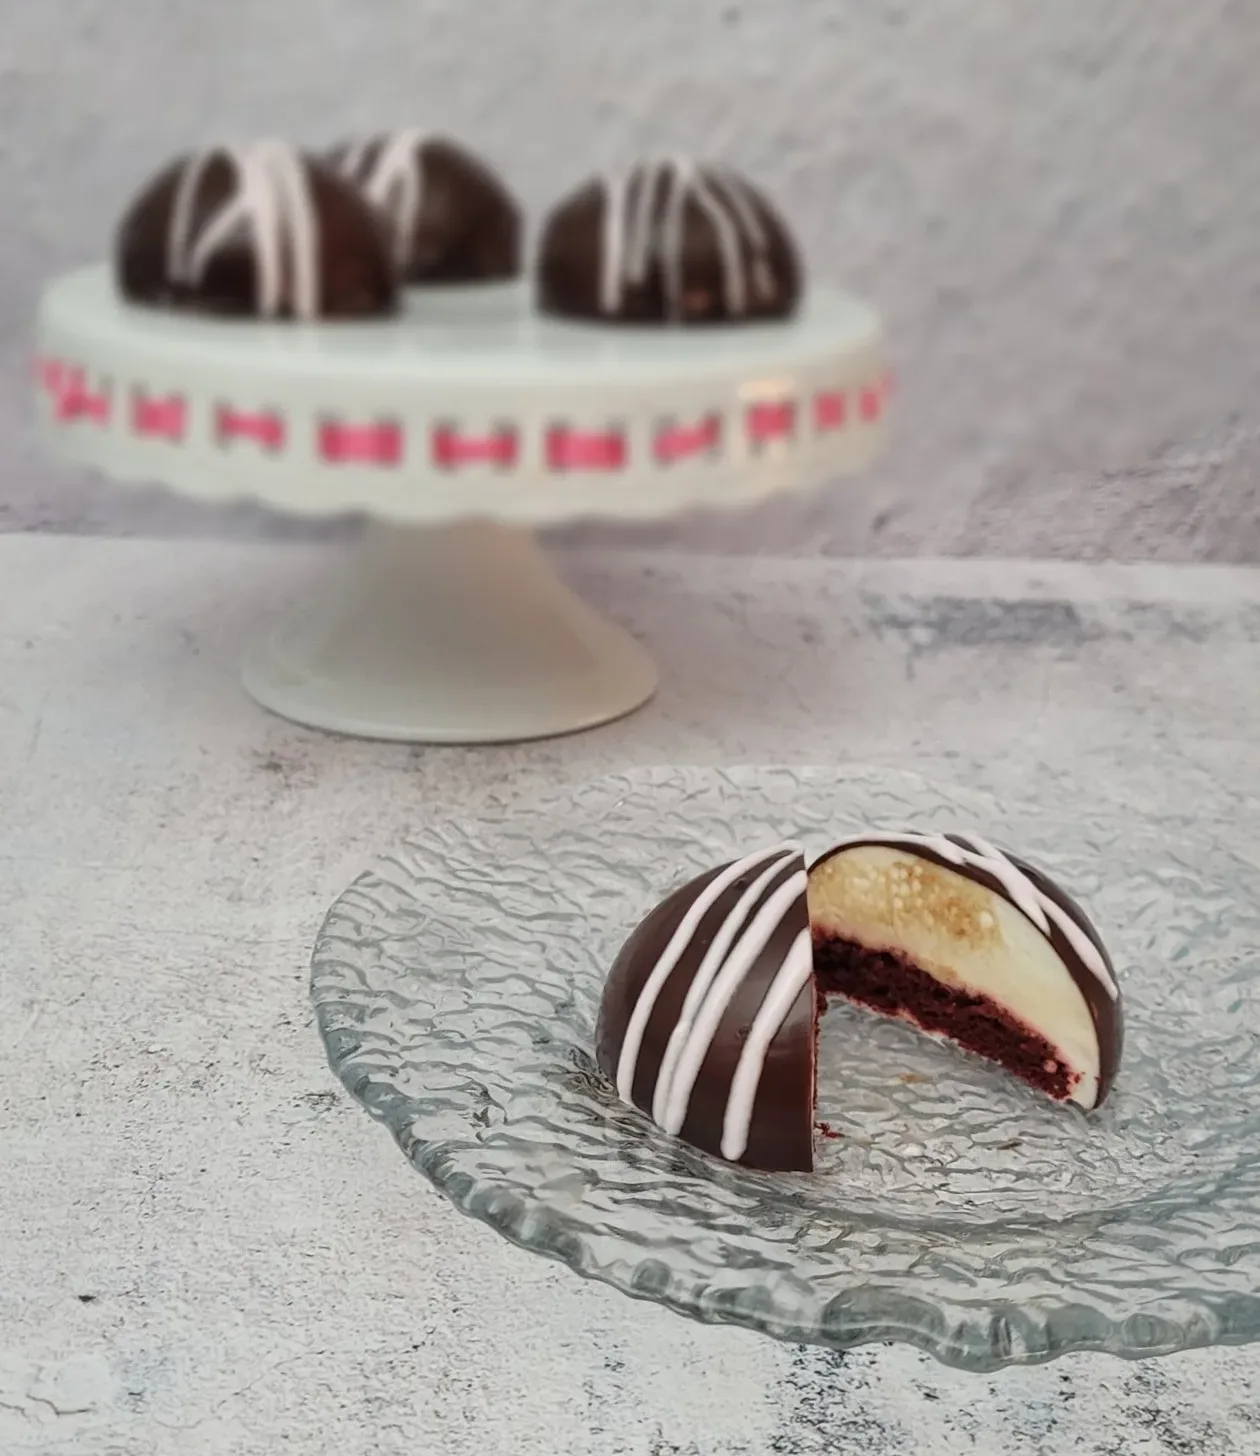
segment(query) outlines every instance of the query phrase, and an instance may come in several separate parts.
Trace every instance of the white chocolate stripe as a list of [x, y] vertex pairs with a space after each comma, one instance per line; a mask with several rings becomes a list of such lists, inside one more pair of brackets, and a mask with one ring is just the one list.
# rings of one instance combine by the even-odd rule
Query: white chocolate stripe
[[697, 1016], [668, 1089], [665, 1116], [659, 1124], [668, 1133], [678, 1136], [686, 1119], [691, 1093], [720, 1022], [739, 988], [777, 930], [794, 902], [805, 894], [808, 882], [804, 867], [774, 891], [759, 909], [725, 961]]
[[1058, 926], [1082, 963], [1104, 988], [1112, 999], [1118, 999], [1118, 987], [1102, 953], [1073, 917], [1053, 899], [1045, 894], [1005, 855], [977, 835], [960, 835], [971, 847], [962, 846], [941, 834], [888, 834], [871, 833], [858, 836], [836, 847], [841, 851], [849, 846], [867, 843], [926, 849], [951, 864], [979, 869], [993, 876], [1006, 892], [1008, 899], [1049, 939], [1052, 922]]
[[624, 248], [624, 277], [636, 285], [644, 281], [652, 259], [657, 195], [663, 175], [662, 169], [652, 166], [643, 168], [635, 177], [626, 180], [627, 198], [633, 188], [633, 206], [629, 206], [624, 222], [625, 229]]
[[714, 937], [687, 989], [679, 1015], [672, 1029], [657, 1075], [652, 1108], [653, 1120], [663, 1126], [669, 1091], [679, 1058], [714, 979], [724, 964], [734, 941], [743, 930], [751, 914], [773, 881], [781, 875], [792, 859], [803, 858], [798, 850], [793, 849], [779, 855], [743, 892]]
[[806, 928], [801, 931], [780, 968], [755, 1018], [741, 1053], [728, 1097], [720, 1147], [723, 1158], [736, 1162], [746, 1151], [757, 1094], [768, 1050], [804, 987], [811, 982], [813, 975], [812, 933]]
[[623, 176], [604, 180], [604, 214], [602, 222], [600, 303], [603, 313], [610, 314], [616, 311], [621, 293], [625, 266], [626, 214], [629, 177]]
[[1094, 943], [1075, 920], [1058, 904], [1047, 897], [1045, 903], [1046, 912], [1058, 926], [1081, 961], [1095, 974], [1114, 1000], [1118, 997], [1118, 986], [1109, 972]]
[[370, 138], [347, 145], [336, 154], [335, 165], [340, 174], [349, 180], [359, 183], [370, 153], [373, 142]]
[[[283, 144], [272, 143], [267, 154], [267, 164], [271, 174], [271, 182], [282, 212], [282, 222], [277, 231], [281, 236], [286, 232], [293, 275], [292, 282], [296, 313], [301, 317], [312, 317], [318, 312], [320, 288], [319, 271], [319, 235], [305, 164], [293, 149]], [[279, 309], [281, 280], [278, 276], [273, 297], [273, 309]]]
[[178, 178], [173, 198], [167, 238], [167, 272], [173, 280], [180, 282], [192, 282], [188, 275], [193, 211], [197, 194], [205, 171], [215, 153], [207, 152], [189, 159], [182, 168]]
[[645, 982], [628, 1023], [618, 1060], [617, 1089], [623, 1100], [630, 1103], [638, 1058], [647, 1024], [661, 989], [694, 936], [704, 917], [724, 892], [745, 874], [773, 858], [778, 862], [801, 852], [797, 846], [786, 845], [749, 856], [733, 863], [713, 879], [689, 907]]

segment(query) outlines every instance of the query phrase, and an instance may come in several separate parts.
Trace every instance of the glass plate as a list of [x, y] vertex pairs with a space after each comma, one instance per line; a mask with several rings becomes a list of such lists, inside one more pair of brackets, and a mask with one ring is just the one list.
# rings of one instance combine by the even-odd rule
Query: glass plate
[[[473, 823], [433, 823], [344, 894], [326, 918], [313, 958], [313, 998], [331, 1064], [350, 1091], [391, 1130], [410, 1161], [458, 1207], [523, 1247], [699, 1320], [740, 1324], [782, 1339], [839, 1346], [902, 1339], [953, 1365], [985, 1370], [1088, 1348], [1136, 1358], [1260, 1335], [1260, 872], [1208, 829], [1131, 819], [1113, 805], [1023, 807], [885, 770], [677, 769], [629, 773], [517, 807], [488, 806]], [[835, 1004], [822, 1022], [819, 1117], [840, 1135], [823, 1141], [815, 1175], [763, 1175], [724, 1164], [665, 1137], [613, 1095], [591, 1058], [602, 976], [625, 933], [674, 883], [724, 859], [792, 834], [816, 852], [862, 825], [979, 829], [1060, 875], [1102, 926], [1125, 987], [1128, 1045], [1114, 1096], [1094, 1118], [1045, 1102], [996, 1070], [890, 1022]]]

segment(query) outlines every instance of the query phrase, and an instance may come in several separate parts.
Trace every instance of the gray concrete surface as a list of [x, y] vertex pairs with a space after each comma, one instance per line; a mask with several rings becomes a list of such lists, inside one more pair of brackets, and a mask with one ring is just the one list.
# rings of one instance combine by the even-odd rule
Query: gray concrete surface
[[1215, 1349], [1134, 1365], [1095, 1355], [982, 1377], [946, 1369], [901, 1346], [834, 1355], [682, 1320], [515, 1249], [438, 1198], [328, 1072], [307, 999], [307, 956], [327, 905], [424, 816], [466, 813], [484, 793], [510, 803], [609, 771], [663, 763], [867, 762], [1064, 804], [1103, 795], [1137, 813], [1186, 811], [1227, 825], [1256, 820], [1258, 576], [1230, 569], [967, 563], [737, 562], [590, 555], [567, 565], [591, 599], [629, 624], [661, 659], [662, 693], [643, 713], [594, 733], [528, 747], [473, 751], [359, 743], [307, 732], [262, 714], [238, 690], [238, 656], [260, 619], [306, 586], [323, 563], [309, 548], [9, 537], [0, 540], [0, 764], [0, 904], [13, 905], [0, 946], [6, 1060], [0, 1083], [0, 1446], [4, 1456], [786, 1456], [1254, 1456], [1260, 1445], [1256, 1348]]
[[4, 0], [0, 33], [0, 421], [9, 447], [0, 470], [0, 526], [253, 533], [277, 527], [248, 510], [223, 516], [66, 477], [41, 462], [27, 435], [23, 353], [35, 293], [48, 271], [101, 254], [130, 191], [175, 149], [225, 133], [277, 131], [315, 140], [411, 120], [447, 127], [492, 155], [537, 209], [589, 168], [666, 146], [726, 155], [770, 186], [796, 223], [817, 273], [870, 295], [888, 314], [902, 377], [898, 447], [869, 480], [806, 505], [780, 505], [747, 519], [673, 524], [618, 540], [839, 552], [1023, 554], [1256, 560], [1260, 555], [1260, 510], [1256, 503], [1260, 382], [1260, 8], [1250, 0], [1067, 0], [1014, 7], [1001, 0], [876, 0], [846, 7], [827, 0], [604, 0], [52, 0]]

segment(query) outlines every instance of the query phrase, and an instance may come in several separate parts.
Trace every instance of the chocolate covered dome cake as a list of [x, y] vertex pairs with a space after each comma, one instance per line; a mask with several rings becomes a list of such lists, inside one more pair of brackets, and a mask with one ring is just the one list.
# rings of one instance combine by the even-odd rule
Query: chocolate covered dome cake
[[127, 299], [138, 304], [271, 319], [361, 318], [390, 313], [396, 291], [378, 221], [356, 192], [327, 169], [278, 140], [250, 144], [217, 146], [171, 163], [142, 191], [122, 219], [116, 240], [115, 265], [118, 288]]
[[871, 834], [841, 844], [806, 871], [802, 853], [790, 845], [723, 865], [683, 885], [649, 913], [625, 943], [606, 981], [596, 1034], [596, 1059], [622, 1099], [643, 1111], [664, 1131], [724, 1159], [767, 1171], [812, 1170], [818, 1015], [830, 994], [907, 1021], [996, 1063], [1050, 1097], [1092, 1109], [1104, 1100], [1114, 1080], [1123, 1044], [1121, 1000], [1108, 954], [1084, 911], [1046, 876], [972, 835]]
[[518, 277], [521, 267], [522, 221], [520, 208], [498, 176], [470, 153], [449, 140], [412, 128], [337, 147], [329, 156], [330, 165], [376, 209], [386, 228], [391, 260], [400, 281], [410, 285], [504, 281]]
[[795, 245], [784, 223], [760, 192], [730, 168], [678, 158], [644, 161], [621, 175], [594, 178], [558, 204], [545, 223], [539, 251], [538, 297], [541, 310], [569, 318], [639, 324], [718, 324], [787, 318], [795, 311], [802, 290], [802, 271]]

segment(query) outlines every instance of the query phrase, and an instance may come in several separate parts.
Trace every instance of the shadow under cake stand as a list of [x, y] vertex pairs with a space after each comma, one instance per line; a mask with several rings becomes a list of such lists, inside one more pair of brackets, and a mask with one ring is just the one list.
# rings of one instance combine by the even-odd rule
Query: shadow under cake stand
[[532, 528], [580, 519], [645, 520], [701, 508], [736, 508], [784, 491], [814, 487], [867, 465], [880, 446], [888, 394], [880, 323], [871, 310], [839, 293], [816, 288], [790, 323], [710, 330], [605, 328], [538, 318], [523, 285], [410, 294], [400, 316], [388, 321], [302, 325], [213, 320], [132, 307], [119, 300], [107, 266], [66, 274], [46, 289], [38, 315], [36, 373], [40, 429], [57, 456], [124, 482], [153, 483], [212, 503], [248, 499], [303, 517], [362, 512], [369, 520], [352, 558], [248, 651], [242, 681], [260, 705], [301, 724], [364, 737], [430, 743], [516, 742], [589, 728], [631, 712], [653, 696], [657, 673], [644, 648], [563, 585], [533, 540]]

